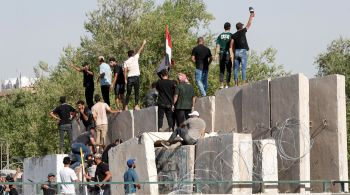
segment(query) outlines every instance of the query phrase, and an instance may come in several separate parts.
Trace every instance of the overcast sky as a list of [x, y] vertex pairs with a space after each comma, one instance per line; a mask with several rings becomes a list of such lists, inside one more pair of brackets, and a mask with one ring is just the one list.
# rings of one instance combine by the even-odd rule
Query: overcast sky
[[[315, 57], [321, 52], [325, 51], [327, 46], [331, 41], [340, 37], [350, 38], [349, 12], [350, 0], [334, 0], [330, 1], [322, 0], [216, 0], [205, 0], [208, 9], [216, 18], [209, 27], [215, 33], [220, 33], [223, 29], [223, 24], [228, 20], [232, 25], [239, 21], [246, 23], [249, 14], [248, 7], [253, 6], [256, 11], [256, 18], [247, 35], [250, 48], [257, 51], [261, 51], [270, 46], [278, 50], [277, 59], [278, 63], [283, 64], [286, 70], [290, 70], [294, 73], [302, 72], [311, 78], [316, 72], [314, 61]], [[52, 66], [57, 64], [63, 48], [69, 44], [79, 46], [81, 36], [86, 34], [83, 25], [87, 19], [86, 13], [96, 8], [97, 4], [96, 0], [33, 0], [29, 1], [23, 0], [1, 0], [0, 15], [1, 32], [0, 37], [0, 79], [4, 79], [17, 76], [20, 72], [24, 75], [33, 76], [33, 67], [37, 65], [40, 60], [48, 62]]]

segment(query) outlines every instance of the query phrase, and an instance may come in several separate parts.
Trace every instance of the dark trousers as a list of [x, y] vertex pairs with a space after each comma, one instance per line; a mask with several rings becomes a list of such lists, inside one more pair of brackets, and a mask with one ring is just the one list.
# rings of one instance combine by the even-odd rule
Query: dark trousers
[[187, 115], [191, 113], [191, 109], [178, 109], [174, 111], [176, 112], [175, 113], [176, 123], [178, 127], [186, 120], [190, 117]]
[[69, 143], [71, 144], [73, 140], [73, 135], [72, 124], [64, 124], [59, 126], [60, 136], [60, 149], [62, 153], [64, 149], [64, 133], [67, 132], [69, 139]]
[[165, 113], [167, 120], [169, 128], [173, 130], [174, 128], [174, 122], [173, 117], [174, 119], [173, 113], [171, 109], [171, 108], [170, 104], [168, 107], [164, 106], [160, 106], [159, 104], [158, 109], [158, 129], [163, 127], [163, 118]]
[[110, 105], [109, 93], [110, 91], [110, 85], [101, 85], [101, 90], [104, 102], [109, 105]]
[[90, 110], [93, 105], [94, 105], [93, 100], [94, 90], [94, 86], [90, 87], [90, 86], [86, 87], [85, 88], [85, 94], [86, 102], [89, 108]]
[[220, 82], [223, 82], [224, 80], [224, 76], [225, 70], [226, 68], [226, 83], [230, 83], [232, 70], [232, 64], [229, 53], [227, 52], [220, 52]]
[[183, 140], [184, 145], [192, 145], [196, 144], [197, 141], [189, 136], [188, 134], [188, 130], [184, 128], [179, 128], [181, 127], [175, 129], [175, 130], [170, 137], [168, 141], [169, 142], [173, 142], [177, 136], [178, 134]]
[[134, 88], [135, 98], [135, 105], [138, 105], [139, 103], [139, 97], [140, 85], [140, 81], [139, 76], [135, 76], [131, 77], [128, 77], [127, 80], [127, 92], [125, 100], [124, 105], [128, 105], [130, 99], [131, 91], [132, 93], [132, 88]]

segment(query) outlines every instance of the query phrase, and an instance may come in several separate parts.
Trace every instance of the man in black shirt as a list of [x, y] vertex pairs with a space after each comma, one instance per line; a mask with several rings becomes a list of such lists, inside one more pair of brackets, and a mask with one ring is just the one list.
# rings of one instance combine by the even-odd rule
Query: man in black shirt
[[[112, 176], [109, 170], [109, 166], [101, 160], [102, 156], [100, 153], [96, 153], [94, 156], [94, 160], [96, 164], [97, 165], [95, 174], [96, 182], [109, 182]], [[101, 191], [103, 191], [102, 195], [110, 195], [110, 185], [108, 184], [98, 184], [96, 185], [98, 189], [97, 191], [101, 194]], [[88, 179], [90, 179], [92, 178], [86, 175], [85, 177]]]
[[94, 84], [94, 74], [90, 68], [90, 67], [89, 63], [85, 62], [84, 62], [82, 66], [84, 67], [82, 68], [77, 67], [72, 64], [70, 66], [76, 70], [76, 71], [84, 73], [83, 74], [83, 85], [85, 88], [85, 94], [86, 102], [90, 110], [93, 105]]
[[53, 184], [56, 182], [56, 178], [54, 173], [49, 173], [48, 176], [48, 181], [46, 183], [42, 184], [41, 188], [43, 191], [43, 195], [56, 195], [57, 193], [57, 184]]
[[169, 129], [173, 130], [174, 126], [172, 104], [173, 106], [173, 99], [175, 90], [176, 82], [172, 80], [169, 80], [168, 75], [168, 73], [165, 69], [161, 71], [161, 77], [163, 78], [156, 83], [156, 88], [159, 94], [158, 97], [158, 130], [159, 128], [161, 132], [162, 131], [161, 129], [163, 125], [163, 121], [164, 113], [165, 113], [168, 123]]
[[114, 143], [109, 144], [104, 150], [102, 154], [102, 161], [108, 164], [108, 158], [109, 160], [108, 154], [109, 150], [114, 147], [124, 142], [120, 139], [116, 139], [114, 142]]
[[85, 107], [85, 102], [81, 100], [80, 100], [75, 104], [77, 104], [80, 116], [80, 119], [84, 125], [86, 129], [86, 131], [90, 131], [92, 135], [94, 135], [95, 125], [92, 112], [91, 111], [89, 108]]
[[58, 121], [60, 134], [60, 147], [61, 153], [64, 153], [64, 132], [67, 132], [69, 139], [69, 140], [71, 144], [73, 139], [72, 120], [72, 115], [75, 115], [76, 112], [74, 108], [70, 105], [66, 103], [66, 98], [65, 96], [61, 96], [60, 98], [60, 102], [61, 104], [57, 107], [50, 113], [51, 117], [52, 117]]
[[124, 76], [123, 65], [121, 64], [117, 64], [117, 63], [116, 59], [112, 57], [112, 58], [109, 59], [109, 63], [113, 70], [114, 77], [111, 88], [115, 87], [114, 88], [115, 95], [115, 99], [116, 107], [118, 108], [122, 107], [122, 104], [124, 100], [125, 86], [125, 80]]
[[206, 96], [206, 95], [208, 88], [208, 75], [209, 65], [212, 61], [212, 55], [210, 50], [208, 47], [204, 46], [204, 39], [203, 37], [199, 37], [197, 41], [198, 45], [192, 49], [192, 60], [195, 64], [196, 65], [195, 76], [196, 83], [200, 91], [202, 97]]
[[238, 86], [238, 74], [240, 63], [242, 66], [242, 80], [244, 84], [246, 81], [246, 77], [247, 57], [247, 51], [249, 51], [249, 48], [248, 43], [246, 37], [246, 33], [247, 31], [250, 27], [252, 22], [255, 15], [255, 13], [251, 11], [249, 19], [246, 26], [239, 22], [236, 25], [237, 32], [233, 34], [231, 39], [230, 48], [231, 60], [233, 60], [233, 55], [234, 57], [234, 75], [235, 85]]

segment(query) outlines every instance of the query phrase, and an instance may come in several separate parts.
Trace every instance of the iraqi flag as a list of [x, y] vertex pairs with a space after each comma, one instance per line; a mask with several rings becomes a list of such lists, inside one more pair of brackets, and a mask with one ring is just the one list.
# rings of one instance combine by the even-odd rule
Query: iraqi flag
[[166, 52], [168, 59], [168, 63], [171, 64], [172, 56], [172, 46], [170, 34], [168, 28], [168, 26], [166, 26]]

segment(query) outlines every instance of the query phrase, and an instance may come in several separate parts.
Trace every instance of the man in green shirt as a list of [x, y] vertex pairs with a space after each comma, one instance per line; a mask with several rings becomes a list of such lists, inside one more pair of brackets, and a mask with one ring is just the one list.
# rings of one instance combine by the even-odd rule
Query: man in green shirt
[[230, 56], [229, 47], [230, 49], [230, 42], [232, 34], [230, 32], [231, 27], [230, 23], [226, 22], [224, 25], [225, 32], [221, 33], [218, 37], [216, 41], [215, 58], [215, 60], [217, 60], [219, 54], [220, 71], [220, 75], [219, 79], [221, 84], [220, 89], [224, 88], [224, 78], [225, 68], [227, 72], [226, 75], [226, 88], [228, 87], [231, 79], [232, 66], [232, 62]]

